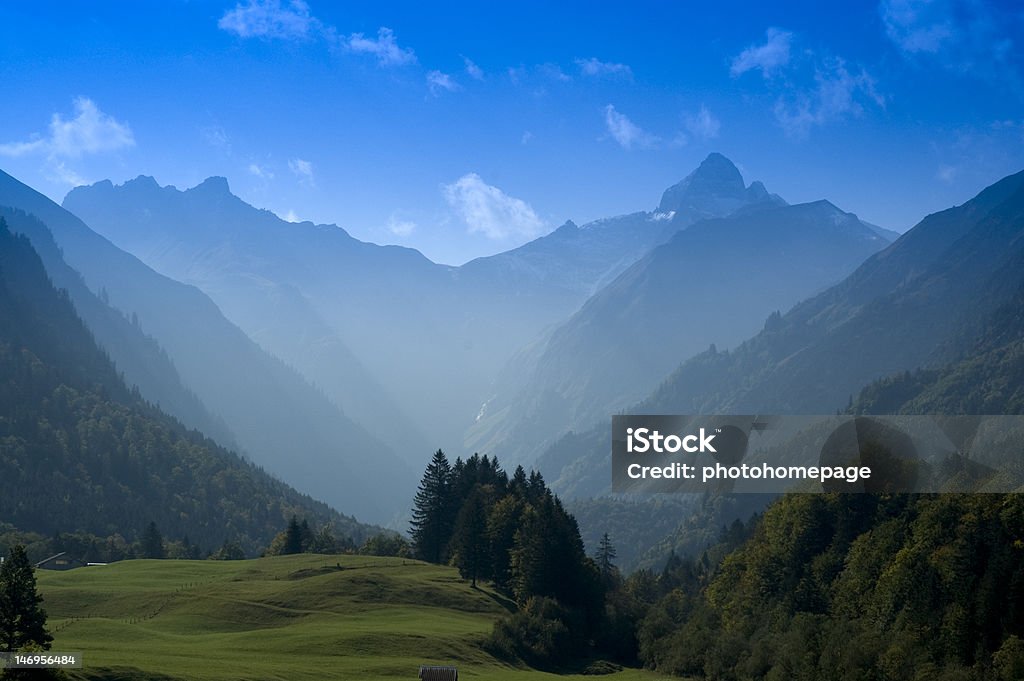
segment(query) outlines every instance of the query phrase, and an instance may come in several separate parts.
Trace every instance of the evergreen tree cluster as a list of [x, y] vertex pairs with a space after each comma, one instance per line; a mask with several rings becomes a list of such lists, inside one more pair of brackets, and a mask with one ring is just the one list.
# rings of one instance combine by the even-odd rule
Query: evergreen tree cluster
[[315, 531], [311, 526], [307, 518], [303, 518], [300, 523], [297, 516], [293, 515], [290, 519], [286, 529], [277, 534], [267, 550], [267, 555], [289, 555], [303, 553], [328, 554], [353, 553], [356, 546], [350, 538], [336, 536], [331, 525], [325, 524]]
[[[660, 672], [711, 679], [879, 680], [916, 679], [999, 681], [1022, 678], [1024, 661], [1024, 500], [1018, 495], [791, 495], [773, 504], [753, 529], [752, 535], [715, 567], [676, 560], [659, 580], [643, 573], [631, 577], [633, 591], [655, 597], [639, 627], [640, 659]], [[658, 590], [659, 581], [671, 591]]]
[[593, 642], [604, 615], [604, 590], [602, 575], [594, 561], [586, 555], [576, 522], [546, 485], [539, 472], [526, 473], [520, 465], [509, 479], [496, 460], [477, 454], [451, 464], [442, 450], [436, 452], [427, 467], [414, 500], [411, 534], [414, 556], [429, 562], [454, 565], [474, 586], [483, 579], [492, 582], [495, 588], [513, 597], [521, 610], [495, 626], [492, 643], [497, 651], [542, 665], [560, 664], [583, 653]]

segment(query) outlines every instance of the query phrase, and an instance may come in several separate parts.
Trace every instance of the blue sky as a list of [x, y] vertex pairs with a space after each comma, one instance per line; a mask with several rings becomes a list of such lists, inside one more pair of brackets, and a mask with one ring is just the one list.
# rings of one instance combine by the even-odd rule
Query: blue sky
[[1024, 5], [976, 0], [887, 0], [851, 3], [619, 3], [348, 3], [230, 0], [223, 2], [71, 3], [5, 3], [0, 10], [0, 167], [59, 201], [71, 186], [108, 178], [119, 183], [143, 173], [183, 189], [220, 174], [244, 200], [288, 218], [339, 224], [359, 239], [415, 246], [436, 261], [452, 263], [514, 247], [571, 219], [578, 222], [655, 207], [662, 191], [692, 170], [709, 151], [721, 151], [739, 165], [748, 182], [757, 178], [792, 203], [823, 198], [882, 226], [904, 231], [929, 212], [957, 204], [1006, 174], [1024, 169]]

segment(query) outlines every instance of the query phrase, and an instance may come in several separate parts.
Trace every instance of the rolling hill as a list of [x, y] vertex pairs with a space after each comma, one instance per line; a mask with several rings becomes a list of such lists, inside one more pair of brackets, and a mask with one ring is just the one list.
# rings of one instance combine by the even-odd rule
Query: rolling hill
[[[415, 678], [420, 664], [454, 664], [462, 679], [571, 679], [583, 676], [547, 674], [499, 661], [480, 647], [496, 619], [508, 612], [505, 598], [485, 587], [473, 589], [451, 568], [402, 559], [303, 555], [243, 561], [125, 561], [105, 567], [39, 575], [39, 586], [54, 629], [54, 649], [82, 651], [85, 665], [70, 676], [79, 679], [146, 679], [212, 681], [245, 678], [292, 680]], [[607, 677], [613, 681], [655, 681], [663, 676], [627, 669]]]

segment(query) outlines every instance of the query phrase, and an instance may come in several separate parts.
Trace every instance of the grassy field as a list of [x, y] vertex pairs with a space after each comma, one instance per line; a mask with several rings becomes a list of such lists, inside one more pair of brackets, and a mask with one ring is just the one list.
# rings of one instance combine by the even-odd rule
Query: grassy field
[[[420, 664], [455, 664], [465, 679], [577, 678], [551, 675], [505, 664], [481, 650], [480, 643], [511, 604], [488, 588], [472, 589], [452, 569], [408, 560], [351, 556], [297, 555], [242, 561], [131, 561], [64, 572], [36, 572], [54, 636], [53, 651], [83, 652], [84, 666], [73, 678], [228, 680], [415, 679]], [[652, 681], [658, 677], [634, 669], [603, 677], [615, 681]]]

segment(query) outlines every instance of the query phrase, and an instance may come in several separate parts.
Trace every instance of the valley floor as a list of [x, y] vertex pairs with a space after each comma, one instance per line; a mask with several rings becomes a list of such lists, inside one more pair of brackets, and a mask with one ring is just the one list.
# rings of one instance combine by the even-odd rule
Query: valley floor
[[[84, 666], [70, 676], [81, 679], [187, 679], [196, 681], [238, 679], [416, 679], [420, 664], [456, 665], [463, 679], [570, 678], [507, 665], [485, 652], [480, 645], [495, 622], [512, 604], [488, 588], [472, 589], [453, 569], [409, 560], [360, 556], [329, 556], [304, 554], [239, 561], [136, 560], [63, 572], [36, 572], [54, 640], [53, 651], [83, 653]], [[626, 670], [606, 677], [615, 681], [651, 681], [661, 677], [638, 670]]]

